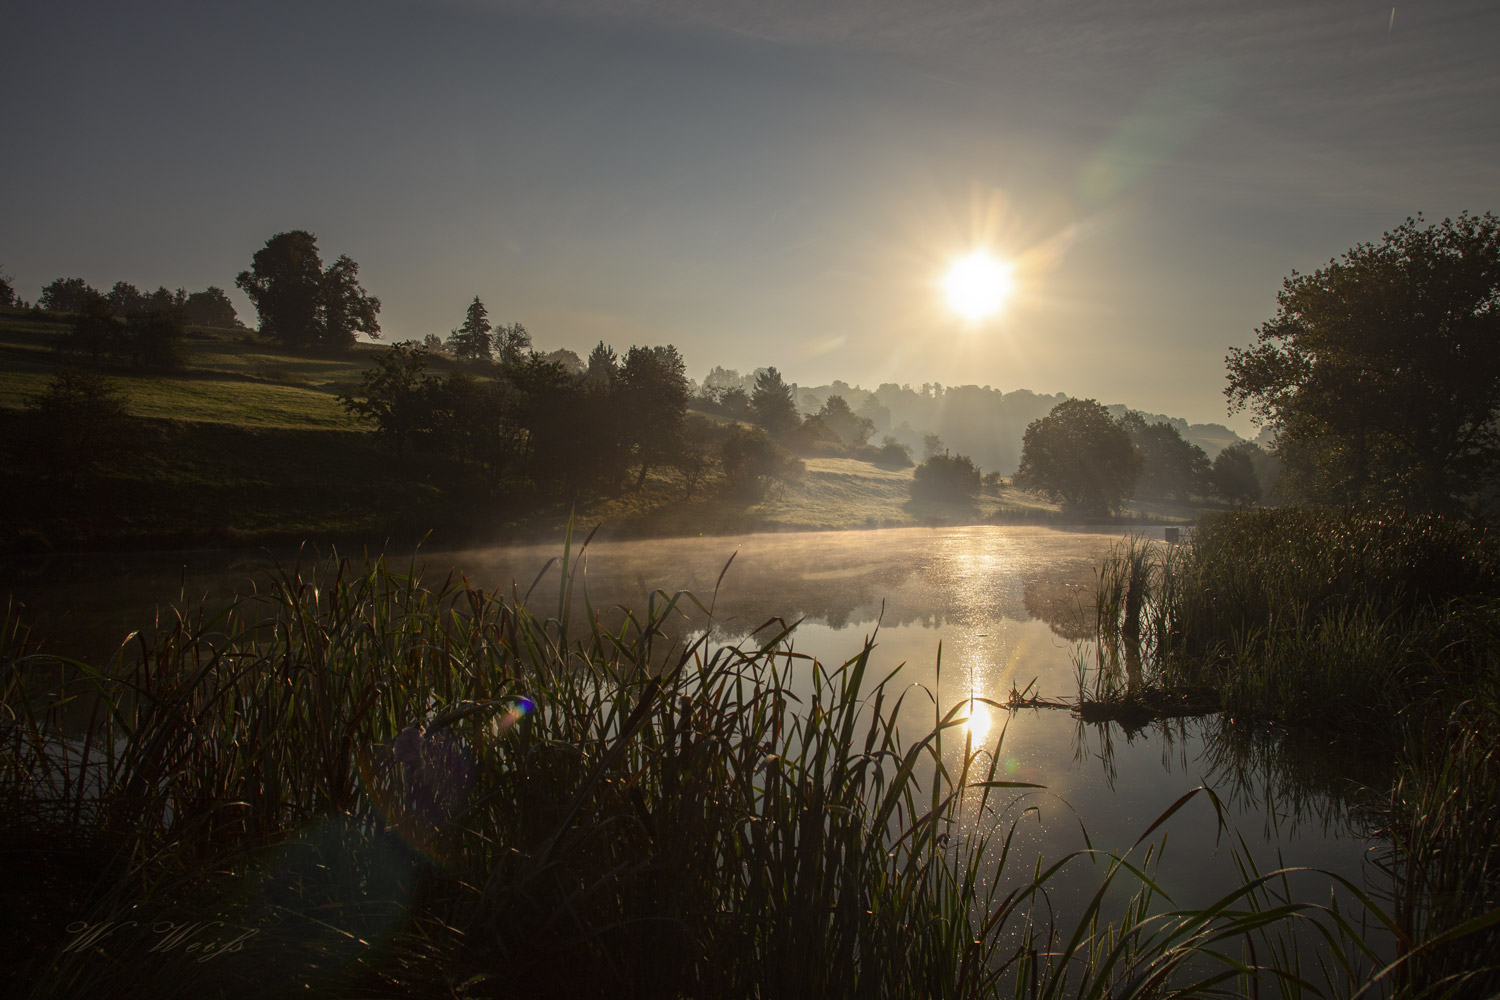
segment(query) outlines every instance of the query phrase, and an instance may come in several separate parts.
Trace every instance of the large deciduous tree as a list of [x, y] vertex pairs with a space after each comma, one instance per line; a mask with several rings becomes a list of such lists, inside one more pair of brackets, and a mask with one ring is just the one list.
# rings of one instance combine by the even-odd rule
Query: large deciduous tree
[[1201, 448], [1183, 439], [1177, 428], [1166, 422], [1147, 423], [1139, 413], [1129, 412], [1121, 420], [1142, 458], [1141, 472], [1136, 484], [1135, 496], [1157, 500], [1172, 499], [1185, 500], [1194, 494], [1208, 493], [1210, 488], [1208, 478], [1211, 466], [1206, 454]]
[[353, 345], [359, 332], [378, 338], [380, 302], [359, 286], [357, 263], [344, 254], [324, 270], [314, 234], [299, 230], [275, 235], [253, 257], [251, 269], [240, 273], [235, 282], [251, 299], [260, 317], [260, 333], [293, 348], [345, 349]]
[[1460, 507], [1500, 470], [1500, 218], [1465, 214], [1426, 226], [1419, 214], [1373, 244], [1360, 244], [1310, 275], [1292, 273], [1278, 295], [1278, 314], [1259, 328], [1254, 346], [1229, 351], [1227, 396], [1233, 409], [1249, 408], [1277, 431], [1277, 451], [1283, 462], [1282, 492], [1324, 502], [1397, 502], [1420, 508]]
[[183, 306], [184, 315], [187, 322], [195, 325], [222, 328], [241, 328], [242, 325], [237, 315], [233, 304], [223, 289], [212, 285], [203, 291], [193, 293], [187, 296]]
[[1047, 415], [1032, 422], [1024, 432], [1020, 464], [1013, 480], [1017, 486], [1062, 503], [1068, 512], [1097, 515], [1117, 509], [1132, 492], [1143, 462], [1123, 424], [1111, 418], [1107, 410], [1094, 399], [1070, 399], [1056, 405]]

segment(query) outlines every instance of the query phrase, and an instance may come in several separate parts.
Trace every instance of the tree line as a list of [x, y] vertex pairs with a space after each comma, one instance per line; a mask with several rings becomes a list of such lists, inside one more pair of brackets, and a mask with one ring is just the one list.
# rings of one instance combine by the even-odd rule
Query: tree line
[[[1214, 497], [1240, 503], [1257, 503], [1273, 475], [1280, 498], [1294, 502], [1483, 512], [1500, 501], [1500, 219], [1466, 214], [1426, 227], [1420, 216], [1307, 275], [1294, 273], [1283, 283], [1276, 316], [1257, 330], [1257, 343], [1227, 356], [1230, 410], [1249, 408], [1274, 441], [1270, 454], [1244, 441], [1221, 451], [1213, 461], [1171, 421], [1107, 409], [1094, 400], [1064, 398], [1026, 426], [1013, 482], [1083, 514], [1107, 514], [1129, 497], [1166, 500]], [[871, 440], [892, 417], [884, 396], [944, 402], [954, 390], [884, 386], [877, 390], [801, 401], [774, 366], [743, 376], [717, 367], [696, 391], [674, 346], [632, 347], [622, 356], [601, 341], [584, 361], [568, 350], [538, 355], [521, 323], [495, 324], [477, 295], [449, 336], [397, 344], [382, 353], [344, 404], [403, 456], [409, 448], [440, 454], [491, 488], [518, 477], [546, 490], [623, 489], [631, 472], [638, 490], [654, 468], [676, 468], [689, 496], [716, 466], [729, 486], [757, 496], [800, 475], [801, 455], [840, 454], [898, 467], [913, 465], [912, 448], [893, 434]], [[313, 235], [301, 230], [273, 235], [236, 280], [257, 306], [261, 334], [294, 349], [345, 350], [362, 334], [378, 338], [380, 301], [359, 286], [357, 264], [345, 254], [324, 267]], [[38, 305], [80, 314], [66, 345], [77, 353], [145, 365], [171, 364], [181, 320], [194, 314], [238, 323], [223, 291], [142, 293], [123, 282], [101, 294], [78, 279], [59, 279], [45, 287]], [[927, 432], [912, 486], [916, 495], [965, 498], [999, 479]], [[453, 369], [442, 375], [431, 366], [441, 354]], [[16, 301], [8, 277], [0, 293]]]

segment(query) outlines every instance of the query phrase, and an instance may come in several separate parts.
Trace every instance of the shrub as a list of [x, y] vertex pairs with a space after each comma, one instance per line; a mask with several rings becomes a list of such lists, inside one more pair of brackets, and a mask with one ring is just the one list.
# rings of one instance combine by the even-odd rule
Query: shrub
[[938, 500], [961, 501], [971, 501], [980, 490], [980, 472], [968, 456], [944, 453], [933, 456], [916, 467], [911, 490], [913, 497]]
[[736, 427], [720, 447], [720, 457], [724, 469], [726, 486], [730, 489], [758, 498], [763, 496], [773, 484], [783, 484], [801, 479], [805, 471], [805, 463], [772, 440], [766, 432], [758, 428]]

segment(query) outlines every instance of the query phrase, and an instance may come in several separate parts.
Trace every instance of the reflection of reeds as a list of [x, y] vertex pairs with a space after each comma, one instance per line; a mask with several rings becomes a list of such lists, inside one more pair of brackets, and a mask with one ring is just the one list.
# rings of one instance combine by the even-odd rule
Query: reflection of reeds
[[[1188, 544], [1157, 549], [1134, 538], [1116, 549], [1099, 573], [1100, 674], [1117, 673], [1118, 649], [1140, 649], [1148, 678], [1167, 687], [1193, 685], [1215, 690], [1227, 714], [1236, 721], [1270, 720], [1357, 748], [1380, 765], [1395, 760], [1398, 772], [1387, 815], [1396, 920], [1391, 925], [1408, 960], [1389, 978], [1407, 992], [1452, 987], [1455, 995], [1492, 995], [1500, 985], [1500, 910], [1500, 858], [1492, 848], [1500, 829], [1499, 726], [1492, 724], [1500, 705], [1495, 679], [1500, 660], [1500, 544], [1482, 528], [1438, 516], [1403, 514], [1365, 515], [1286, 509], [1205, 518]], [[1246, 744], [1221, 741], [1219, 763], [1233, 772]], [[1298, 788], [1297, 767], [1289, 767], [1277, 786]], [[1143, 599], [1130, 602], [1140, 584]]]
[[[312, 989], [320, 995], [1026, 997], [1199, 995], [1208, 989], [1295, 986], [1279, 942], [1307, 920], [1369, 962], [1342, 916], [1318, 905], [1274, 897], [1262, 875], [1211, 908], [1180, 912], [1154, 888], [1155, 832], [1192, 796], [1184, 796], [1123, 856], [1081, 851], [1004, 889], [995, 869], [1009, 858], [1015, 826], [999, 822], [1018, 783], [996, 779], [997, 747], [950, 746], [970, 704], [937, 712], [933, 729], [910, 740], [895, 728], [903, 699], [927, 695], [871, 673], [870, 647], [831, 667], [791, 653], [779, 624], [751, 643], [712, 649], [705, 636], [683, 648], [663, 639], [662, 625], [689, 596], [659, 593], [615, 631], [568, 619], [576, 564], [565, 549], [556, 617], [539, 618], [526, 600], [475, 590], [454, 579], [435, 589], [382, 562], [278, 571], [265, 589], [214, 618], [183, 614], [153, 642], [129, 641], [111, 671], [38, 659], [14, 620], [6, 621], [0, 787], [13, 817], [4, 830], [10, 897], [29, 920], [11, 942], [10, 987], [40, 995], [263, 995]], [[255, 935], [204, 963], [156, 949], [142, 928], [201, 920]], [[1059, 871], [1084, 859], [1100, 862], [1101, 884], [1070, 925], [1055, 924], [1047, 891]], [[118, 924], [111, 936], [83, 946], [68, 926]], [[89, 701], [87, 725], [64, 729], [70, 698]], [[82, 676], [60, 697], [53, 680], [63, 665]]]

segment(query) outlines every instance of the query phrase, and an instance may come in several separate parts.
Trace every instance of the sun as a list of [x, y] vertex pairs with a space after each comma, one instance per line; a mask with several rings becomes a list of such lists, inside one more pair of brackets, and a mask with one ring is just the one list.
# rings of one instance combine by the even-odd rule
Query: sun
[[968, 320], [977, 321], [996, 313], [1005, 303], [1014, 288], [1013, 267], [981, 250], [953, 262], [942, 281], [949, 306]]

